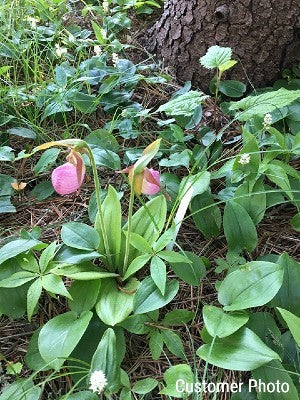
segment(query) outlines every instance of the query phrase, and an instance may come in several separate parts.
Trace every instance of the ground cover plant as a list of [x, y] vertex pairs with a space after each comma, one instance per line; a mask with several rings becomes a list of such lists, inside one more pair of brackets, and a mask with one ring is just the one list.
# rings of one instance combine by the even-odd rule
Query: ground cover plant
[[270, 86], [254, 89], [249, 83], [226, 78], [240, 63], [230, 47], [212, 45], [199, 59], [199, 64], [211, 74], [209, 89], [203, 90], [189, 82], [178, 82], [137, 42], [138, 30], [150, 23], [163, 6], [161, 1], [120, 0], [84, 2], [26, 0], [13, 2], [3, 1], [0, 7], [1, 29], [0, 172], [0, 233], [1, 399], [36, 400], [42, 399], [77, 400], [116, 399], [222, 399], [297, 400], [299, 396], [300, 296], [299, 233], [300, 227], [299, 197], [300, 105], [299, 66], [295, 64]]

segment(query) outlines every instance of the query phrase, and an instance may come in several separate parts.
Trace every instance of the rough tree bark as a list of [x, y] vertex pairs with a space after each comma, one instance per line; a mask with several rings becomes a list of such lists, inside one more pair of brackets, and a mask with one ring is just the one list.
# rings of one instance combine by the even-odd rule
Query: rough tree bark
[[300, 61], [300, 0], [167, 0], [163, 14], [154, 26], [147, 32], [146, 39], [150, 51], [156, 53], [158, 57], [163, 60], [165, 66], [171, 67], [180, 80], [191, 80], [199, 87], [206, 89], [213, 74], [199, 65], [199, 59], [211, 45], [229, 46], [233, 49], [235, 59], [240, 60], [239, 66], [234, 68], [228, 77], [246, 82], [250, 80], [255, 86], [265, 85], [275, 80], [283, 69]]

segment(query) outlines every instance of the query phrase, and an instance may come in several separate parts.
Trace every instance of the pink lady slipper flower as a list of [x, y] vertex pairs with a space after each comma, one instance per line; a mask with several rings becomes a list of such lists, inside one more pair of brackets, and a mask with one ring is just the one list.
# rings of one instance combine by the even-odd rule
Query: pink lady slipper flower
[[81, 154], [73, 149], [70, 149], [70, 152], [66, 158], [67, 162], [53, 170], [51, 177], [52, 184], [56, 192], [61, 195], [67, 195], [76, 192], [81, 186], [84, 180], [85, 176], [85, 166]]
[[139, 195], [142, 193], [149, 195], [154, 195], [158, 193], [161, 189], [160, 178], [160, 172], [153, 169], [145, 168], [142, 172], [135, 174], [133, 179], [134, 169], [134, 165], [117, 172], [124, 173], [128, 173], [129, 182], [131, 186], [133, 183], [134, 192]]

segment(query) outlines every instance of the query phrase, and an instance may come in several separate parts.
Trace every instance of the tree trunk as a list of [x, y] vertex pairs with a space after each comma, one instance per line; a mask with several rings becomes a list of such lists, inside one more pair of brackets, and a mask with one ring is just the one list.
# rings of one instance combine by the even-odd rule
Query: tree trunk
[[165, 66], [171, 67], [178, 78], [183, 81], [190, 80], [196, 85], [203, 89], [207, 89], [209, 82], [212, 77], [212, 71], [205, 70], [199, 63], [199, 58], [204, 55], [209, 46], [216, 45], [233, 48], [234, 58], [240, 62], [227, 76], [232, 79], [237, 79], [247, 82], [251, 82], [255, 87], [265, 85], [275, 80], [283, 69], [300, 61], [300, 38], [299, 34], [300, 20], [300, 0], [167, 0], [163, 14], [157, 23], [148, 31], [146, 40], [150, 51], [155, 52], [159, 58], [163, 60]]

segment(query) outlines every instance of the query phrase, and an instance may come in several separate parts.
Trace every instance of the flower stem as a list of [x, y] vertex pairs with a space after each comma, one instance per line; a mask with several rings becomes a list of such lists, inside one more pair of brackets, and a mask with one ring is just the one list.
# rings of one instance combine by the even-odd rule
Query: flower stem
[[125, 248], [125, 252], [123, 268], [123, 274], [125, 274], [127, 267], [129, 255], [130, 243], [130, 238], [132, 226], [132, 218], [134, 199], [134, 178], [133, 176], [133, 181], [131, 185], [131, 189], [130, 196], [128, 214], [128, 228], [127, 232]]
[[98, 213], [101, 232], [102, 234], [104, 245], [105, 250], [109, 266], [113, 266], [112, 264], [112, 260], [110, 252], [109, 244], [104, 220], [102, 207], [101, 202], [101, 198], [100, 185], [98, 176], [97, 169], [94, 157], [90, 147], [86, 144], [86, 149], [87, 149], [90, 160], [93, 173], [95, 189], [97, 206]]

